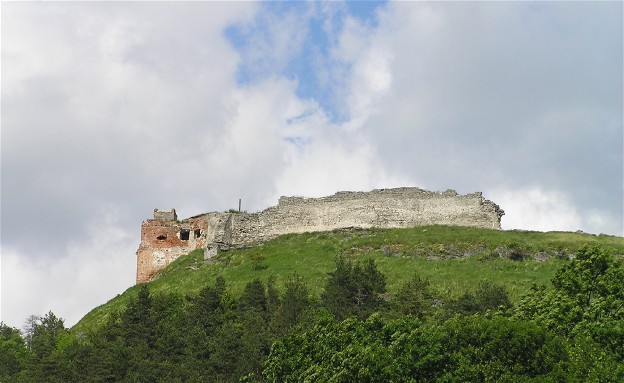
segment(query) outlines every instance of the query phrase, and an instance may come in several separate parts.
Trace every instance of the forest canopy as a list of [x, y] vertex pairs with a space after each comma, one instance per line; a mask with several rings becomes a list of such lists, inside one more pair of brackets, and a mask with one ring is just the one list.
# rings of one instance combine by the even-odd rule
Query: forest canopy
[[387, 294], [386, 279], [372, 259], [357, 262], [344, 256], [338, 257], [319, 298], [311, 294], [306, 279], [292, 273], [282, 289], [277, 289], [272, 278], [265, 283], [258, 279], [250, 280], [238, 298], [231, 294], [226, 280], [220, 276], [195, 295], [152, 294], [148, 286], [143, 286], [125, 308], [110, 316], [102, 327], [89, 333], [75, 333], [65, 328], [63, 320], [51, 312], [42, 317], [31, 317], [25, 332], [0, 324], [0, 382], [304, 382], [487, 382], [537, 382], [554, 381], [579, 382], [624, 381], [624, 267], [621, 260], [601, 247], [583, 247], [557, 271], [549, 286], [534, 286], [515, 307], [503, 286], [484, 281], [458, 297], [451, 298], [431, 287], [427, 279], [417, 273], [393, 295]]

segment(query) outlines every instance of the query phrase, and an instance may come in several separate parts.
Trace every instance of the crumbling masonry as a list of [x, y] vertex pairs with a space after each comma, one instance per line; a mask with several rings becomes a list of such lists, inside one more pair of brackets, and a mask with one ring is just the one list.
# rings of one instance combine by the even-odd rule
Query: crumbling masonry
[[154, 210], [154, 218], [142, 222], [141, 241], [137, 254], [136, 284], [149, 282], [158, 271], [163, 269], [180, 256], [196, 249], [203, 249], [205, 260], [215, 256], [219, 250], [252, 246], [283, 234], [322, 231], [353, 227], [370, 228], [403, 228], [435, 224], [500, 229], [500, 220], [504, 212], [494, 203], [483, 198], [481, 193], [461, 195], [452, 190], [441, 192], [432, 192], [416, 188], [376, 189], [370, 192], [339, 192], [331, 196], [319, 198], [281, 197], [277, 205], [256, 213], [210, 212], [178, 221], [175, 209], [168, 211]]

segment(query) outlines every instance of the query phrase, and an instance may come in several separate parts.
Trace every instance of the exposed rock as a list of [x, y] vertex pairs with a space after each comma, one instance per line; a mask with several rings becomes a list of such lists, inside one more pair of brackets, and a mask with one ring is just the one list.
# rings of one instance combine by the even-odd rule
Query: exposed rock
[[527, 257], [526, 256], [522, 251], [513, 247], [503, 246], [498, 246], [495, 250], [496, 253], [498, 253], [499, 257], [506, 259], [516, 260], [517, 261], [523, 260]]
[[537, 261], [542, 262], [547, 261], [551, 259], [551, 256], [545, 252], [541, 251], [534, 255], [534, 259]]

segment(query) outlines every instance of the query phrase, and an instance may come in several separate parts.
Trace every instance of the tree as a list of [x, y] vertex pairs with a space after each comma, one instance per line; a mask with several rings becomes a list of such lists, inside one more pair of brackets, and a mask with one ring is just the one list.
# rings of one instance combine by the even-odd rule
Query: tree
[[574, 345], [573, 359], [575, 368], [574, 379], [578, 381], [622, 381], [624, 377], [624, 294], [624, 287], [621, 282], [624, 278], [624, 266], [621, 260], [615, 258], [604, 249], [599, 247], [583, 247], [578, 252], [575, 258], [558, 270], [551, 281], [553, 288], [549, 290], [544, 286], [534, 286], [528, 294], [521, 301], [515, 316], [535, 322], [569, 338]]
[[385, 277], [377, 268], [372, 258], [368, 258], [363, 264], [358, 263], [353, 266], [353, 272], [355, 284], [355, 289], [356, 293], [355, 298], [357, 306], [370, 313], [374, 311], [384, 303], [381, 294], [386, 293], [386, 282]]
[[51, 311], [34, 324], [31, 342], [30, 346], [31, 352], [28, 368], [26, 374], [27, 378], [33, 381], [62, 382], [66, 373], [64, 366], [60, 359], [63, 350], [63, 346], [67, 345], [69, 339], [67, 330], [64, 326], [64, 320], [58, 317]]
[[279, 307], [281, 303], [280, 295], [279, 292], [275, 286], [275, 276], [270, 276], [267, 282], [267, 309], [269, 316], [274, 315], [276, 311]]
[[411, 280], [403, 284], [392, 303], [395, 310], [402, 315], [411, 315], [421, 319], [430, 312], [431, 312], [434, 299], [434, 295], [430, 285], [429, 280], [421, 278], [421, 277], [415, 273]]
[[208, 367], [208, 373], [206, 377], [215, 382], [230, 382], [237, 381], [239, 376], [243, 345], [242, 340], [243, 329], [241, 324], [233, 320], [229, 320], [217, 329], [215, 335], [209, 338], [209, 356], [207, 361]]
[[124, 325], [126, 332], [125, 337], [130, 338], [143, 338], [147, 336], [151, 327], [149, 322], [152, 303], [152, 298], [146, 284], [140, 287], [137, 298], [132, 298], [121, 315], [121, 319]]
[[515, 317], [534, 321], [570, 338], [587, 338], [598, 343], [612, 352], [620, 361], [624, 361], [624, 284], [624, 266], [621, 259], [617, 259], [603, 248], [585, 246], [578, 251], [575, 258], [558, 270], [551, 281], [553, 287], [550, 291], [543, 286], [534, 286], [526, 297], [522, 298]]
[[291, 328], [298, 324], [305, 311], [309, 309], [311, 305], [308, 286], [304, 282], [302, 277], [295, 273], [285, 282], [285, 292], [283, 298], [272, 319], [271, 326], [274, 332], [278, 336], [282, 336], [288, 332]]
[[29, 350], [31, 350], [32, 340], [34, 333], [36, 325], [41, 321], [41, 317], [33, 314], [28, 316], [25, 321], [24, 326], [24, 339]]
[[526, 378], [550, 378], [548, 379], [534, 379], [540, 381], [565, 381], [563, 372], [567, 367], [568, 351], [563, 340], [542, 327], [531, 323], [500, 317], [488, 319], [479, 316], [456, 317], [444, 324], [444, 336], [441, 341], [443, 347], [442, 352], [450, 356], [452, 368], [450, 373], [444, 373], [442, 381], [462, 382], [471, 381], [509, 381], [532, 381]]
[[[257, 278], [247, 284], [238, 302], [238, 317], [237, 324], [240, 324], [240, 339], [236, 350], [238, 362], [230, 364], [236, 366], [235, 373], [231, 373], [236, 379], [241, 376], [249, 374], [253, 376], [260, 376], [262, 371], [262, 365], [265, 358], [268, 354], [270, 345], [273, 339], [268, 329], [269, 314], [277, 302], [276, 291], [273, 286], [273, 280], [270, 281], [271, 288], [268, 300], [263, 283]], [[222, 347], [215, 350], [218, 354], [233, 349], [227, 347]], [[223, 342], [219, 344], [223, 346]]]
[[241, 296], [238, 302], [239, 310], [245, 311], [246, 310], [253, 309], [263, 313], [267, 313], [267, 299], [264, 286], [261, 281], [256, 277], [253, 281], [247, 283]]
[[0, 382], [11, 381], [15, 381], [17, 376], [25, 367], [27, 362], [28, 352], [25, 342], [21, 335], [20, 330], [6, 325], [2, 322], [0, 322]]
[[341, 322], [325, 321], [304, 332], [292, 333], [274, 343], [265, 365], [264, 376], [267, 382], [497, 382], [534, 382], [567, 381], [568, 350], [563, 339], [536, 324], [499, 317], [488, 319], [481, 316], [457, 317], [441, 325], [424, 325], [414, 317], [384, 323], [379, 314], [373, 314], [367, 320], [362, 321], [352, 317]]
[[214, 286], [207, 286], [202, 289], [197, 296], [187, 298], [191, 303], [189, 310], [191, 321], [200, 325], [207, 334], [211, 334], [216, 328], [222, 324], [225, 319], [225, 314], [227, 310], [225, 295], [225, 283], [223, 278], [219, 278]]
[[496, 285], [488, 281], [483, 281], [478, 284], [475, 294], [467, 292], [449, 304], [449, 311], [452, 313], [472, 314], [485, 312], [488, 310], [504, 310], [512, 308], [512, 304], [504, 287], [499, 285]]
[[257, 310], [252, 309], [242, 313], [240, 318], [241, 328], [239, 361], [235, 364], [237, 367], [237, 376], [245, 375], [250, 373], [254, 376], [261, 376], [263, 363], [269, 352], [271, 343], [273, 342], [273, 338], [269, 332], [267, 323], [264, 315]]
[[349, 261], [343, 256], [336, 258], [336, 270], [330, 273], [327, 283], [321, 297], [324, 306], [339, 320], [355, 315], [361, 318], [365, 318], [381, 307], [384, 301], [381, 296], [386, 290], [386, 284], [385, 277], [377, 268], [373, 260], [369, 259], [362, 264]]

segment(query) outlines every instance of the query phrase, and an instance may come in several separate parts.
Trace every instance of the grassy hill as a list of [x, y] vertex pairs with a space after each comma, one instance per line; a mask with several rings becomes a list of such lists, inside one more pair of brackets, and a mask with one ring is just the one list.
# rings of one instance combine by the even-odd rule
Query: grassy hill
[[[432, 287], [450, 297], [456, 297], [466, 291], [473, 290], [479, 281], [487, 280], [505, 286], [513, 302], [517, 302], [532, 284], [546, 284], [558, 268], [583, 245], [599, 245], [616, 254], [624, 254], [624, 237], [598, 236], [579, 233], [551, 232], [506, 231], [442, 226], [429, 226], [407, 229], [353, 229], [328, 232], [285, 235], [254, 248], [224, 251], [209, 263], [204, 262], [202, 250], [181, 257], [164, 270], [148, 285], [152, 293], [192, 295], [208, 284], [213, 284], [217, 276], [223, 276], [230, 291], [237, 296], [249, 281], [258, 278], [265, 282], [272, 276], [280, 289], [289, 276], [296, 273], [303, 277], [314, 295], [319, 296], [327, 279], [327, 273], [333, 271], [335, 258], [340, 255], [355, 259], [373, 258], [387, 279], [388, 294], [392, 294], [416, 273], [430, 280]], [[132, 296], [138, 293], [138, 287], [134, 286], [105, 304], [94, 309], [71, 329], [75, 332], [87, 332], [102, 325], [111, 313], [121, 310]]]

